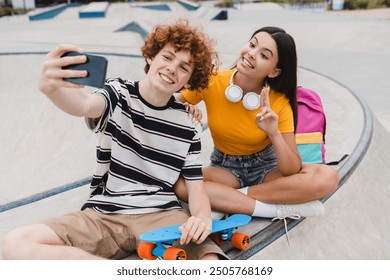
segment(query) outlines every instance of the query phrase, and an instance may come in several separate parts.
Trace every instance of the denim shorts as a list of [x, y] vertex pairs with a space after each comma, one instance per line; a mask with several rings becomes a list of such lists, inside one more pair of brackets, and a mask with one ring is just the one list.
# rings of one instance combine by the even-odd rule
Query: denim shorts
[[254, 185], [262, 183], [267, 173], [277, 167], [276, 157], [274, 151], [273, 146], [269, 144], [266, 148], [259, 152], [249, 155], [240, 156], [225, 154], [220, 151], [215, 147], [210, 157], [210, 167], [220, 167], [225, 169], [229, 171], [235, 175], [240, 184], [240, 188]]

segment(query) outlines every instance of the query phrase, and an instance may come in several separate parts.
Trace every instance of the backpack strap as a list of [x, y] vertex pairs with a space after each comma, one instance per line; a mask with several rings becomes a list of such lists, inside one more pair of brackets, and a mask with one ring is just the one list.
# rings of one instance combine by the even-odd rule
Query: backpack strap
[[341, 162], [350, 155], [348, 154], [344, 154], [339, 160], [326, 163], [326, 165], [328, 165], [332, 166], [337, 165]]

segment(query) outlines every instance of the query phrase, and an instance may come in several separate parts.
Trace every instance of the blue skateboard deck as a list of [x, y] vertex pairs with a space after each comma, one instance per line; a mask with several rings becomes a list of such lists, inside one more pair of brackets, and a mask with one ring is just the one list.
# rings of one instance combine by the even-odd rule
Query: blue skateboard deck
[[[165, 227], [150, 231], [145, 233], [140, 236], [141, 243], [138, 249], [138, 254], [141, 258], [150, 259], [154, 259], [158, 258], [165, 259], [184, 259], [186, 258], [184, 250], [171, 247], [176, 240], [180, 239], [181, 235], [179, 228], [181, 224]], [[248, 248], [250, 239], [248, 235], [236, 233], [232, 232], [239, 227], [247, 225], [251, 220], [251, 216], [240, 214], [235, 214], [224, 220], [212, 220], [212, 235], [218, 233], [218, 239], [224, 241], [231, 240], [234, 247], [245, 250]]]

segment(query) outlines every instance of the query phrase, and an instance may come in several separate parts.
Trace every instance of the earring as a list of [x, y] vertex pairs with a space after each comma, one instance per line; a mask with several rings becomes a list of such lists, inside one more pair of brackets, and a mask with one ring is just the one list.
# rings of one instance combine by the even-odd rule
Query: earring
[[226, 98], [231, 102], [235, 103], [242, 99], [243, 103], [243, 106], [248, 110], [253, 110], [257, 109], [260, 105], [260, 97], [257, 93], [253, 92], [249, 92], [245, 94], [243, 99], [243, 90], [238, 86], [233, 84], [233, 79], [234, 75], [238, 72], [237, 71], [236, 69], [232, 74], [230, 80], [230, 85], [226, 88], [225, 93]]

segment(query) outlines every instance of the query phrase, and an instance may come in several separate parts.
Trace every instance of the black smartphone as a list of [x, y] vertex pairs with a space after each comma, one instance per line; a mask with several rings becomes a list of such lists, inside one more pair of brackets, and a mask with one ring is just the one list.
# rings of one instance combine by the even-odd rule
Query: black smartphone
[[107, 59], [101, 56], [93, 55], [85, 53], [73, 52], [68, 52], [61, 56], [75, 56], [84, 55], [87, 57], [87, 61], [82, 64], [78, 64], [68, 65], [62, 69], [83, 70], [87, 70], [88, 74], [86, 77], [76, 78], [64, 78], [64, 80], [75, 83], [89, 86], [99, 88], [103, 88], [106, 77], [107, 65]]

